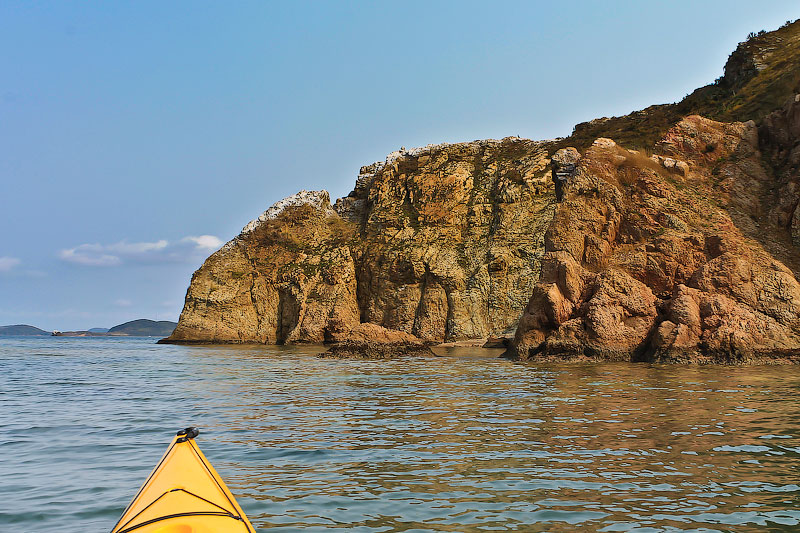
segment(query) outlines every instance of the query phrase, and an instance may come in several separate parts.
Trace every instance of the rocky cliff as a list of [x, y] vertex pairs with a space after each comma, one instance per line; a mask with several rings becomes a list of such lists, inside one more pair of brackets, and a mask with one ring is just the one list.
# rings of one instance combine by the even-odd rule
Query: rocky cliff
[[363, 167], [352, 193], [331, 207], [327, 192], [302, 192], [275, 205], [243, 229], [242, 233], [209, 258], [193, 276], [180, 321], [170, 340], [206, 342], [317, 343], [357, 338], [398, 341], [421, 340], [438, 341], [488, 337], [513, 331], [538, 276], [544, 233], [552, 217], [554, 198], [546, 144], [515, 138], [433, 146], [391, 153], [384, 161]]
[[[732, 362], [795, 359], [800, 355], [800, 290], [794, 271], [767, 251], [768, 247], [796, 266], [799, 253], [780, 235], [786, 230], [770, 222], [763, 205], [774, 181], [763, 164], [755, 123], [721, 123], [691, 115], [671, 129], [651, 156], [625, 149], [608, 139], [598, 139], [585, 152], [564, 184], [564, 194], [546, 236], [542, 273], [518, 328], [512, 354], [522, 358], [595, 358], [620, 360]], [[552, 158], [559, 162], [570, 149], [564, 149]]]
[[566, 139], [538, 142], [516, 138], [431, 146], [394, 152], [383, 161], [362, 168], [353, 192], [331, 205], [328, 193], [304, 191], [273, 206], [215, 254], [193, 275], [181, 319], [169, 342], [438, 342], [516, 334], [507, 355], [522, 358], [586, 358], [619, 360], [736, 362], [800, 360], [800, 247], [800, 71], [800, 24], [793, 22], [774, 32], [753, 34], [730, 57], [723, 77], [674, 104], [655, 106], [624, 117], [606, 118], [582, 124]]

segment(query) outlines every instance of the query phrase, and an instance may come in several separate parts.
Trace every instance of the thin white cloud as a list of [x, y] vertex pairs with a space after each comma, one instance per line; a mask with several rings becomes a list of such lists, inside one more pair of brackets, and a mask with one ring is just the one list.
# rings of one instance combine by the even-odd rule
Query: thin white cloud
[[218, 237], [211, 235], [188, 236], [176, 242], [172, 243], [164, 239], [153, 242], [131, 242], [123, 241], [105, 245], [96, 243], [92, 244], [82, 244], [71, 248], [60, 250], [57, 255], [63, 260], [70, 263], [87, 266], [106, 267], [116, 266], [128, 263], [155, 263], [195, 261], [220, 247], [223, 243]]
[[130, 300], [126, 299], [119, 299], [114, 302], [114, 306], [121, 307], [131, 307], [133, 304]]
[[72, 263], [89, 266], [114, 266], [122, 263], [121, 257], [104, 252], [105, 248], [101, 245], [97, 244], [83, 244], [76, 247], [59, 251], [59, 257], [63, 260]]
[[182, 242], [188, 242], [195, 243], [197, 249], [207, 251], [215, 251], [221, 247], [223, 243], [218, 237], [211, 235], [201, 235], [199, 236], [189, 236], [182, 239]]
[[130, 243], [123, 241], [107, 246], [107, 250], [123, 255], [137, 255], [164, 250], [169, 244], [167, 240], [160, 240], [156, 242], [150, 242]]
[[13, 257], [6, 256], [2, 256], [0, 259], [0, 272], [8, 272], [10, 271], [21, 263], [20, 259]]

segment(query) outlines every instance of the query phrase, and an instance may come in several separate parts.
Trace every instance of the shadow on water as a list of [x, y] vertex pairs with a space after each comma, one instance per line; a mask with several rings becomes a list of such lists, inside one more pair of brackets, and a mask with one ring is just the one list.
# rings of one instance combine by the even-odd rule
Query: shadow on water
[[521, 365], [462, 348], [439, 357], [378, 361], [316, 359], [319, 347], [207, 346], [166, 346], [130, 340], [114, 344], [75, 343], [68, 346], [33, 340], [0, 344], [0, 361], [6, 370], [0, 380], [0, 452], [14, 460], [0, 462], [0, 523], [51, 531], [107, 530], [162, 452], [171, 431], [191, 423], [204, 428], [199, 443], [236, 494], [256, 528], [278, 531], [346, 529], [356, 531], [734, 531], [793, 530], [800, 526], [798, 503], [798, 378], [793, 367], [699, 367], [632, 364]]

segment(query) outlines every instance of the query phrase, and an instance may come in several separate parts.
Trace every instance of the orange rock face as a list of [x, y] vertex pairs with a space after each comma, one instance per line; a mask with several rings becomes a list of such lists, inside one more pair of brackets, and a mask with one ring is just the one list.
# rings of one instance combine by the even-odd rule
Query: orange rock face
[[800, 288], [793, 272], [766, 249], [797, 265], [797, 250], [786, 243], [789, 229], [770, 222], [765, 204], [771, 181], [759, 148], [758, 131], [753, 123], [719, 123], [691, 115], [675, 126], [658, 145], [654, 157], [624, 149], [607, 139], [598, 139], [585, 153], [563, 186], [564, 193], [546, 236], [541, 278], [523, 315], [510, 354], [520, 358], [585, 358], [615, 360], [751, 362], [798, 360], [800, 353]]

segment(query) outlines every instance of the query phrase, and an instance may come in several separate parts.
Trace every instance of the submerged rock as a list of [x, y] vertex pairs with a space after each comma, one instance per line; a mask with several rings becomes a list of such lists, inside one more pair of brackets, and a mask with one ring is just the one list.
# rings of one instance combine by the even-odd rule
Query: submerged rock
[[429, 346], [423, 343], [414, 342], [381, 343], [365, 341], [348, 341], [331, 345], [327, 351], [317, 354], [321, 358], [354, 359], [389, 359], [407, 356], [436, 356]]

